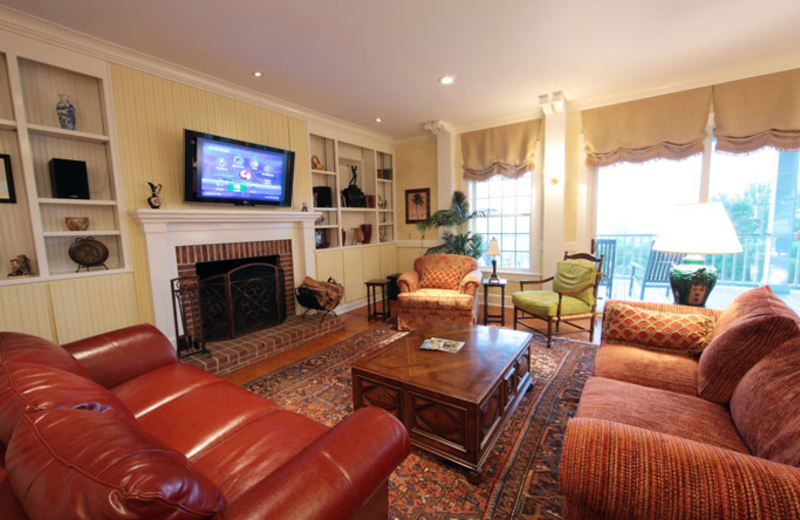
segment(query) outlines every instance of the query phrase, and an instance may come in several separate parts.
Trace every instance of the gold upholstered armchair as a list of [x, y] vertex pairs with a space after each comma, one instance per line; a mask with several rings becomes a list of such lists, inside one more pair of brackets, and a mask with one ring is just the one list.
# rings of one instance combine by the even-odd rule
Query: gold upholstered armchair
[[[539, 319], [547, 322], [547, 346], [551, 347], [553, 334], [558, 335], [561, 321], [580, 330], [588, 332], [590, 341], [593, 337], [596, 318], [596, 303], [598, 286], [602, 276], [603, 254], [598, 258], [586, 253], [570, 255], [565, 252], [564, 260], [559, 262], [554, 276], [541, 280], [523, 280], [519, 281], [522, 291], [513, 294], [512, 299], [514, 306], [514, 330], [519, 325], [537, 331], [523, 319]], [[525, 290], [526, 285], [539, 285], [552, 281], [552, 290]], [[589, 327], [578, 326], [573, 320], [589, 319]], [[553, 330], [555, 324], [555, 334]]]
[[481, 281], [481, 274], [475, 259], [467, 256], [440, 254], [423, 256], [414, 261], [414, 269], [403, 274], [397, 281], [400, 292], [398, 299], [398, 330], [412, 330], [432, 321], [442, 321], [473, 324], [477, 323], [478, 300], [477, 294]]

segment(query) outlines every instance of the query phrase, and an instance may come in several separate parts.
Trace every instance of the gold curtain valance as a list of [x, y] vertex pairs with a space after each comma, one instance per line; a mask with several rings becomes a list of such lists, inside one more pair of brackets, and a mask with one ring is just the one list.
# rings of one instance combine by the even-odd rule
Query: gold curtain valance
[[461, 141], [463, 168], [463, 178], [470, 180], [485, 180], [497, 175], [514, 178], [534, 169], [535, 151], [541, 127], [541, 120], [532, 120], [524, 122], [487, 129], [465, 133], [461, 135]]
[[642, 162], [657, 158], [682, 159], [702, 152], [712, 95], [711, 87], [697, 89], [588, 110], [582, 113], [585, 144], [587, 156], [587, 165], [595, 167], [608, 165], [620, 162]]
[[763, 147], [771, 147], [784, 151], [793, 151], [800, 150], [800, 69], [788, 71], [721, 84], [713, 86], [713, 95], [717, 143], [718, 150], [734, 153], [747, 153]]

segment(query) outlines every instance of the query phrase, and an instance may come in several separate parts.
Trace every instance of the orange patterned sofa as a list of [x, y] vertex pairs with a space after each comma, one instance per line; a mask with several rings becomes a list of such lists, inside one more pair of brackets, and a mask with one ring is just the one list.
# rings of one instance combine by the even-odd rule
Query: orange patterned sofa
[[400, 292], [398, 299], [398, 329], [403, 330], [412, 330], [432, 321], [442, 321], [475, 324], [477, 320], [478, 302], [477, 294], [481, 281], [481, 273], [474, 258], [458, 255], [437, 254], [425, 256], [415, 259], [414, 269], [403, 274], [397, 281]]
[[[800, 318], [766, 286], [744, 292], [724, 311], [650, 303], [609, 301], [604, 312], [602, 340], [596, 358], [594, 373], [584, 387], [576, 417], [569, 421], [561, 457], [560, 488], [565, 498], [565, 519], [613, 518], [682, 519], [800, 518]], [[667, 351], [670, 343], [684, 354]], [[650, 343], [643, 348], [637, 341]]]

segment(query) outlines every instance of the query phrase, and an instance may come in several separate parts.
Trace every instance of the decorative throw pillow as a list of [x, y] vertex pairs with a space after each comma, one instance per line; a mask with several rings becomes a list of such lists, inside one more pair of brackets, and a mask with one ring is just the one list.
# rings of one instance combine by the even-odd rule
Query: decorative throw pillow
[[706, 349], [701, 356], [698, 368], [698, 397], [721, 404], [728, 403], [741, 379], [756, 363], [785, 342], [800, 335], [800, 317], [766, 285], [740, 294], [719, 317], [714, 334]]
[[461, 277], [458, 271], [449, 269], [431, 267], [425, 269], [420, 283], [420, 288], [429, 288], [453, 290], [458, 290]]
[[135, 421], [134, 417], [123, 402], [107, 389], [88, 379], [66, 371], [42, 365], [22, 363], [5, 362], [0, 365], [0, 442], [7, 445], [16, 424], [24, 414], [40, 410], [58, 408], [84, 409], [123, 417], [131, 421]]
[[225, 501], [219, 489], [185, 457], [143, 430], [135, 423], [114, 416], [83, 410], [51, 409], [24, 415], [15, 429], [5, 454], [8, 480], [30, 519], [59, 518], [109, 519], [114, 518], [154, 518], [176, 520], [195, 520], [212, 517], [225, 507]]
[[731, 414], [737, 429], [755, 456], [791, 466], [800, 466], [800, 387], [797, 383], [800, 379], [800, 338], [794, 338], [784, 343], [762, 359], [751, 368], [737, 385], [730, 403]]
[[605, 320], [602, 326], [604, 341], [630, 344], [650, 349], [697, 356], [705, 348], [712, 334], [716, 319], [710, 316], [694, 314], [681, 314], [653, 311], [632, 306], [617, 304], [605, 310]]

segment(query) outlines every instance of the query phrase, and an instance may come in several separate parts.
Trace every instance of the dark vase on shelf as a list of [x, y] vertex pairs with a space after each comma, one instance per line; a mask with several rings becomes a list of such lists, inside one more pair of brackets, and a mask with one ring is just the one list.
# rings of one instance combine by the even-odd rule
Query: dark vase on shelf
[[365, 244], [369, 244], [371, 240], [372, 226], [371, 224], [361, 224], [360, 227], [363, 233], [364, 238], [364, 242]]

